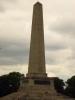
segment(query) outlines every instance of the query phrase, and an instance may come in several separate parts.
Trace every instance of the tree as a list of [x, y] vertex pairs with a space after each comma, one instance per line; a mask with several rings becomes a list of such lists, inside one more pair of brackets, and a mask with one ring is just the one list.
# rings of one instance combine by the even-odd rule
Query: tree
[[22, 76], [24, 75], [18, 72], [13, 72], [11, 73], [10, 73], [6, 75], [1, 76], [0, 79], [0, 96], [3, 96], [13, 92], [16, 92], [18, 89], [20, 85], [20, 81]]
[[61, 78], [60, 80], [57, 76], [57, 78], [55, 78], [54, 83], [55, 88], [57, 92], [62, 93], [64, 93], [64, 88], [65, 84]]
[[65, 90], [65, 94], [71, 97], [74, 97], [75, 99], [75, 76], [73, 76], [69, 79], [68, 79], [66, 83], [67, 83], [67, 86]]

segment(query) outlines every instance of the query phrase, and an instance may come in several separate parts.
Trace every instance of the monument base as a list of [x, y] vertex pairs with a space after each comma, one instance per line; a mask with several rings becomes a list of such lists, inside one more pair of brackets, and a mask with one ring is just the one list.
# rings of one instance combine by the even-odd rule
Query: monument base
[[21, 85], [19, 89], [16, 93], [13, 93], [9, 95], [2, 98], [0, 98], [0, 100], [74, 100], [74, 99], [64, 96], [56, 92], [55, 88], [54, 87], [54, 79], [56, 78], [49, 78], [51, 77], [43, 78], [30, 78], [26, 77], [21, 81]]
[[19, 98], [14, 100], [74, 100], [65, 96], [60, 95], [62, 94], [57, 93], [54, 87], [54, 81], [55, 77], [45, 77], [31, 78], [26, 77], [23, 81], [23, 82], [19, 90], [20, 92], [21, 90], [25, 92], [20, 96], [18, 97]]
[[37, 78], [33, 77], [35, 78], [27, 77], [25, 79], [24, 78], [22, 83], [21, 84], [19, 92], [20, 91], [22, 90], [23, 91], [24, 89], [25, 93], [23, 96], [19, 97], [19, 100], [57, 100], [52, 98], [54, 98], [54, 95], [58, 95], [57, 94], [54, 88], [54, 78], [44, 77], [39, 77]]

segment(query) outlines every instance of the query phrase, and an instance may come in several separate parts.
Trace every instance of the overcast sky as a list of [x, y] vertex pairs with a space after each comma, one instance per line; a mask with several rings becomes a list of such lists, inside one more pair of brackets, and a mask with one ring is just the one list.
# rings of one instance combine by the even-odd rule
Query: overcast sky
[[[39, 0], [43, 5], [43, 9], [44, 25], [45, 44], [46, 65], [48, 76], [57, 76], [61, 78], [66, 79], [72, 76], [73, 75], [75, 75], [75, 0]], [[28, 61], [29, 53], [30, 41], [31, 29], [32, 19], [33, 5], [37, 0], [0, 0], [0, 75], [2, 75], [8, 73], [12, 71], [19, 71], [22, 73], [26, 74], [27, 72]]]

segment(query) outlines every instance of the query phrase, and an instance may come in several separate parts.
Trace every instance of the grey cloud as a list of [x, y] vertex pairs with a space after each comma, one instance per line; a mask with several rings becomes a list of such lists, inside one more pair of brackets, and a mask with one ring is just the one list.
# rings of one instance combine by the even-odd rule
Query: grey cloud
[[46, 47], [47, 50], [54, 51], [66, 49], [68, 47], [64, 44], [62, 44], [50, 45], [48, 44]]
[[1, 42], [3, 43], [0, 42], [1, 47], [2, 49], [0, 51], [0, 65], [8, 65], [19, 64], [23, 64], [27, 63], [28, 59], [28, 55], [29, 49], [25, 46], [28, 44], [23, 43], [19, 43], [13, 42], [9, 41], [11, 42]]
[[[16, 4], [17, 0], [0, 0], [0, 12], [5, 12], [6, 8], [13, 6], [12, 5]], [[7, 5], [8, 7], [6, 7]], [[10, 6], [10, 5], [11, 5], [12, 6]], [[9, 8], [9, 9], [10, 9], [11, 8]]]
[[51, 65], [62, 64], [69, 63], [72, 59], [71, 60], [67, 58], [69, 58], [72, 57], [71, 50], [68, 49], [70, 48], [66, 48], [66, 49], [55, 50], [51, 50], [47, 49], [49, 50], [46, 49], [46, 63]]
[[5, 10], [1, 2], [0, 4], [0, 12], [5, 12]]
[[70, 35], [75, 35], [75, 19], [67, 19], [63, 18], [65, 19], [58, 20], [55, 22], [50, 26], [50, 30], [60, 33], [61, 33], [64, 34], [62, 33]]
[[[47, 54], [46, 59], [46, 63], [51, 65], [55, 65], [59, 63], [53, 58], [51, 57], [53, 56], [49, 57], [48, 56]], [[49, 54], [49, 56], [50, 56], [50, 55]]]
[[0, 0], [0, 2], [9, 2], [13, 3], [19, 0]]

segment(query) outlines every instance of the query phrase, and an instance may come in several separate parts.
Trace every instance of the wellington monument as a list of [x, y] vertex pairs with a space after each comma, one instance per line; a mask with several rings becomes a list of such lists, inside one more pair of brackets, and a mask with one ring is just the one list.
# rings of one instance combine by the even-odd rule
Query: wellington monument
[[1, 100], [73, 100], [73, 99], [63, 96], [62, 95], [57, 93], [54, 87], [54, 79], [56, 78], [52, 77], [48, 77], [46, 72], [45, 59], [45, 50], [44, 37], [44, 33], [43, 18], [43, 13], [42, 4], [39, 2], [38, 2], [34, 4], [33, 13], [32, 25], [31, 36], [30, 48], [29, 57], [28, 72], [26, 75], [26, 77], [22, 80], [20, 88], [17, 92], [9, 95], [5, 97], [0, 99]]
[[29, 62], [28, 74], [26, 75], [29, 77], [47, 77], [45, 65], [45, 51], [44, 40], [44, 36], [43, 21], [43, 17], [42, 4], [38, 2], [38, 3], [35, 4], [33, 10], [33, 15], [32, 24], [31, 39], [30, 49]]

